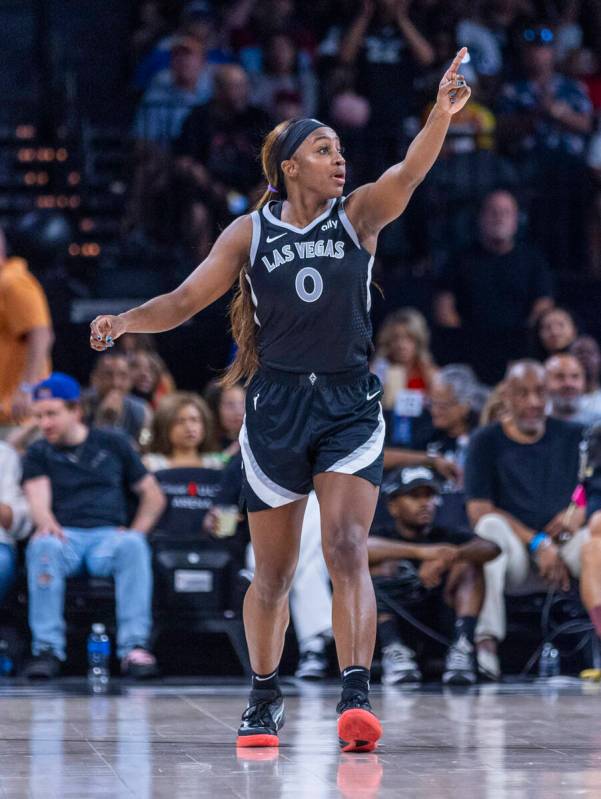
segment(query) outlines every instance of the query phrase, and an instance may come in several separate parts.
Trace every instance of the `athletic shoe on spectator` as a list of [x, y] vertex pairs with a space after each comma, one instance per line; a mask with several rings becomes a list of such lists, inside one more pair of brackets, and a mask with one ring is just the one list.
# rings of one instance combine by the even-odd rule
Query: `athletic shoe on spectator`
[[135, 647], [121, 660], [121, 671], [124, 676], [129, 676], [139, 680], [152, 678], [158, 675], [157, 661], [153, 654], [143, 647]]
[[326, 653], [308, 650], [301, 653], [295, 673], [295, 677], [299, 679], [312, 680], [319, 680], [323, 679], [327, 676], [328, 666], [329, 665]]
[[499, 658], [497, 654], [487, 649], [478, 648], [477, 653], [477, 661], [479, 673], [486, 679], [492, 681], [498, 681], [501, 677], [501, 671]]
[[475, 649], [465, 636], [460, 636], [451, 646], [448, 651], [445, 662], [445, 669], [442, 680], [444, 685], [474, 685], [477, 681], [477, 675]]
[[422, 675], [415, 659], [415, 653], [410, 649], [400, 643], [393, 643], [382, 649], [382, 683], [386, 685], [421, 682]]
[[53, 679], [59, 676], [61, 671], [61, 662], [51, 649], [42, 649], [38, 654], [33, 656], [26, 664], [23, 671], [23, 676], [30, 680], [48, 680]]

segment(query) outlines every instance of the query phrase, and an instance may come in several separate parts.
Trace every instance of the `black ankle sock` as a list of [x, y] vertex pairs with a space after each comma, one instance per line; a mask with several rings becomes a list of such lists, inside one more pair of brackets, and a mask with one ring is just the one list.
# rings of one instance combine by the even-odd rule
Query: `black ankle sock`
[[346, 667], [341, 673], [342, 685], [342, 699], [344, 700], [348, 696], [358, 692], [368, 694], [369, 690], [369, 681], [370, 673], [369, 669], [359, 666], [353, 666]]
[[390, 618], [378, 623], [378, 637], [381, 647], [384, 648], [388, 646], [399, 642], [400, 638], [397, 621], [393, 618]]
[[251, 694], [257, 698], [264, 698], [270, 695], [279, 695], [281, 692], [278, 670], [277, 670], [268, 675], [259, 675], [252, 671]]
[[466, 637], [469, 642], [474, 646], [474, 640], [477, 617], [473, 616], [464, 616], [462, 617], [457, 617], [455, 621], [454, 630], [454, 641], [457, 641], [462, 635]]

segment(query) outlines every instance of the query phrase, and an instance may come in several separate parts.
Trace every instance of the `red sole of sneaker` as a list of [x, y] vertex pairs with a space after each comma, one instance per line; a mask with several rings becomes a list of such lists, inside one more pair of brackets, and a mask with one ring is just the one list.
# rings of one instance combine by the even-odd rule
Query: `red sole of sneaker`
[[371, 712], [357, 708], [344, 711], [338, 720], [338, 735], [341, 742], [341, 748], [343, 752], [368, 752], [374, 750], [382, 734], [382, 727], [377, 718]]
[[278, 736], [266, 734], [257, 734], [259, 735], [237, 736], [236, 747], [240, 748], [251, 747], [279, 747], [279, 741]]

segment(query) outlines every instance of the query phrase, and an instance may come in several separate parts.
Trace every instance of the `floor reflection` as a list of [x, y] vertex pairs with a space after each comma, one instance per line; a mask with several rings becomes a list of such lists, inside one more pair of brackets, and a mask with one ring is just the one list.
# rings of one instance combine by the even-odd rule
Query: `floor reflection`
[[0, 691], [0, 797], [42, 799], [90, 798], [187, 799], [233, 797], [240, 799], [371, 799], [378, 797], [408, 797], [412, 799], [597, 799], [601, 796], [601, 726], [599, 716], [600, 687], [573, 682], [487, 686], [461, 691], [386, 689], [374, 691], [374, 707], [383, 720], [385, 736], [378, 752], [369, 754], [340, 754], [336, 740], [335, 685], [292, 691], [287, 698], [288, 717], [278, 749], [235, 750], [235, 732], [245, 693], [244, 686], [187, 689], [181, 686], [136, 688], [103, 695], [56, 687], [34, 690], [16, 686]]

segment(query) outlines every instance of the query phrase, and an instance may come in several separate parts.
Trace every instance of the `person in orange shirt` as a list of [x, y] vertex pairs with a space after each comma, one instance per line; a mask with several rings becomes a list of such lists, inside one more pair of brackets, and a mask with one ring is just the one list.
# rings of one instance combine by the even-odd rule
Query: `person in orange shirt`
[[32, 387], [50, 374], [50, 352], [54, 340], [50, 313], [45, 293], [37, 280], [29, 271], [26, 262], [21, 258], [7, 257], [4, 233], [0, 230], [0, 438], [13, 426], [21, 422], [30, 415]]

